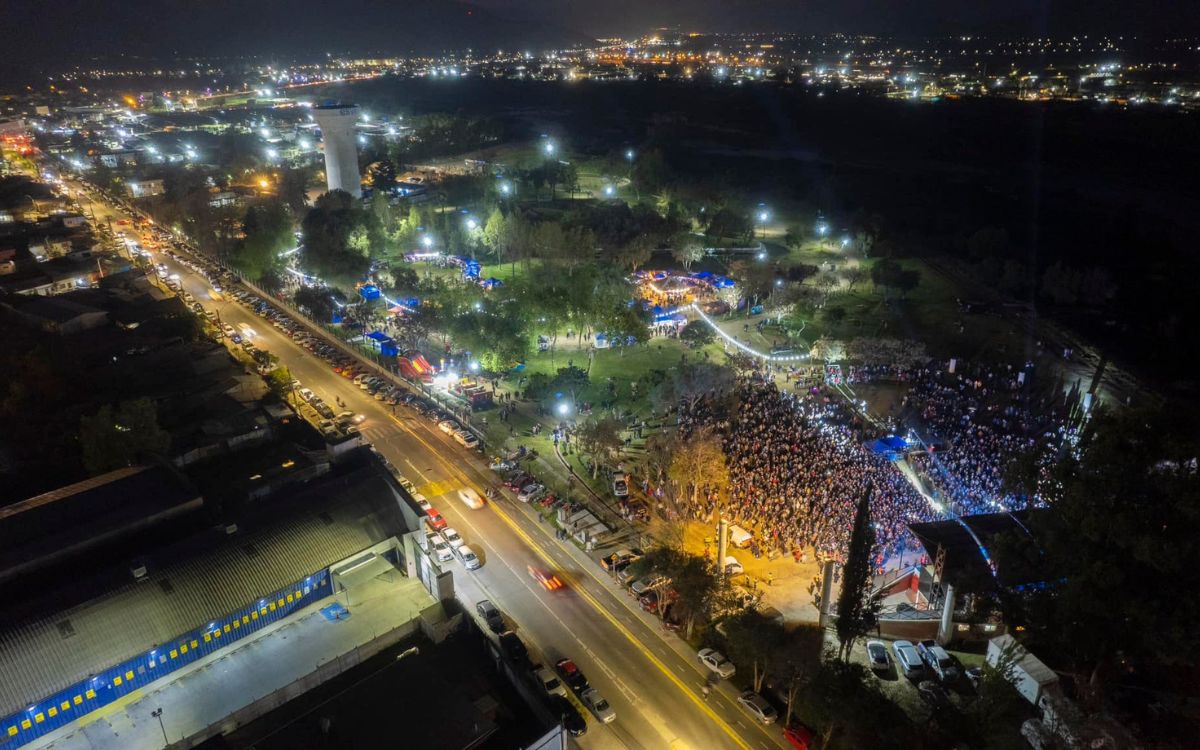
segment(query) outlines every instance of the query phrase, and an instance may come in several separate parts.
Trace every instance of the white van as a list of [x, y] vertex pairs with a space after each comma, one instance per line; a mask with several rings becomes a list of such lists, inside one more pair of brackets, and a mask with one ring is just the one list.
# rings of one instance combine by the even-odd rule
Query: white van
[[749, 546], [753, 538], [752, 534], [736, 524], [729, 527], [729, 541], [734, 547], [741, 548], [745, 548]]

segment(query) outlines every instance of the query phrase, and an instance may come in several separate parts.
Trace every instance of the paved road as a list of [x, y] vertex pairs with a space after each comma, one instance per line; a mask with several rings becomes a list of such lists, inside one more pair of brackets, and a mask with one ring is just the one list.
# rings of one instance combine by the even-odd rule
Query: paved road
[[[157, 252], [155, 258], [180, 274], [184, 288], [245, 336], [249, 329], [254, 344], [275, 354], [297, 379], [332, 405], [339, 396], [349, 408], [368, 417], [361, 427], [363, 436], [413, 481], [483, 559], [484, 567], [471, 573], [454, 564], [455, 582], [465, 602], [490, 597], [503, 611], [536, 657], [549, 664], [564, 656], [572, 658], [612, 704], [619, 718], [608, 726], [589, 719], [589, 733], [578, 742], [582, 748], [768, 748], [785, 746], [779, 727], [762, 727], [733, 701], [734, 691], [727, 685], [705, 700], [700, 690], [707, 672], [682, 648], [676, 636], [661, 632], [630, 597], [613, 585], [599, 567], [564, 547], [531, 511], [510, 496], [475, 512], [465, 508], [454, 494], [459, 487], [471, 486], [481, 491], [495, 480], [479, 457], [460, 447], [431, 423], [405, 407], [391, 408], [376, 401], [252, 312], [233, 302], [214, 299], [207, 281]], [[565, 591], [547, 592], [527, 575], [529, 564], [553, 569], [567, 585]], [[99, 219], [110, 210], [94, 204]]]

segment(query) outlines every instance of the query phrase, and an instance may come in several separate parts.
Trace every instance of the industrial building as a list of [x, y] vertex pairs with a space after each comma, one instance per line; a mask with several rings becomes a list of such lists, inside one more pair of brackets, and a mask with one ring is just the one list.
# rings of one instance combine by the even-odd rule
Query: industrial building
[[359, 110], [356, 105], [335, 103], [313, 107], [313, 114], [322, 132], [328, 191], [342, 190], [358, 198], [362, 195], [358, 161], [356, 124], [359, 119]]
[[[360, 462], [285, 495], [250, 504], [234, 512], [208, 507], [187, 480], [168, 467], [119, 470], [6, 508], [0, 516], [0, 539], [14, 546], [0, 561], [0, 591], [7, 603], [0, 638], [0, 747], [7, 749], [31, 743], [165, 677], [182, 670], [313, 605], [349, 599], [356, 586], [384, 575], [421, 589], [412, 571], [419, 565], [408, 532], [415, 524], [410, 502], [389, 474], [373, 461]], [[258, 695], [236, 696], [250, 705]], [[436, 601], [423, 591], [419, 594], [432, 605]]]

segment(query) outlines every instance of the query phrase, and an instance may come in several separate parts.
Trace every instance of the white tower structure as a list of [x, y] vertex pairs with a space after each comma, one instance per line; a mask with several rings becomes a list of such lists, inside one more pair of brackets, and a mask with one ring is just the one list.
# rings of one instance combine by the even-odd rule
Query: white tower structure
[[361, 180], [358, 165], [357, 144], [355, 126], [359, 118], [359, 110], [356, 105], [339, 103], [314, 107], [313, 114], [320, 128], [324, 143], [324, 151], [328, 191], [340, 189], [356, 197], [361, 197]]

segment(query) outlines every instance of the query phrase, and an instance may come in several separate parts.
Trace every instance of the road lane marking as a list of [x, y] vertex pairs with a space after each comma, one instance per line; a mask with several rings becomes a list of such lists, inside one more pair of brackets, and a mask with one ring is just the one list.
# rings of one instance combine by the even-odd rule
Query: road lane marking
[[[638, 638], [603, 606], [566, 571], [562, 569], [561, 574], [569, 586], [583, 598], [612, 625], [663, 674], [740, 747], [744, 750], [750, 750], [750, 746], [702, 699], [692, 691]], [[553, 566], [554, 560], [494, 501], [488, 505], [526, 544], [534, 554]], [[465, 473], [442, 457], [432, 445], [421, 436], [405, 426], [393, 416], [393, 420], [429, 450], [434, 459], [453, 475], [459, 476], [468, 485], [476, 484]]]

